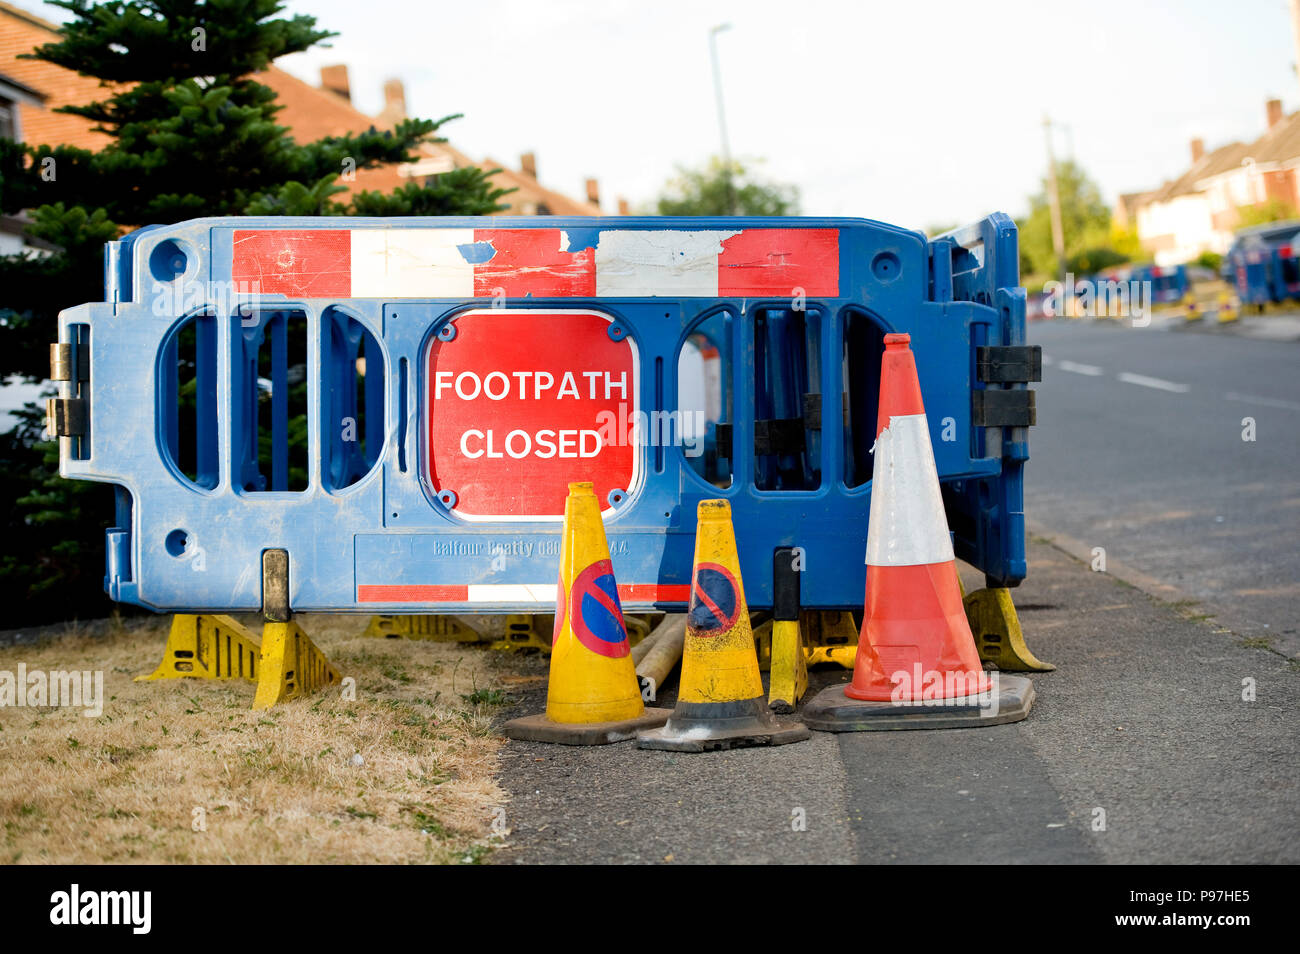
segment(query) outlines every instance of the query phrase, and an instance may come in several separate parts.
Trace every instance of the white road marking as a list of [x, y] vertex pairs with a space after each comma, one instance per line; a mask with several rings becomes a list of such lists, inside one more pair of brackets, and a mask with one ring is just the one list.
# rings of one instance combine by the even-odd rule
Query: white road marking
[[1042, 364], [1045, 366], [1052, 365], [1054, 359], [1049, 355], [1044, 353], [1041, 357]]
[[1067, 360], [1062, 360], [1057, 365], [1060, 370], [1090, 376], [1100, 376], [1105, 373], [1102, 368], [1091, 365], [1078, 363]]
[[1190, 386], [1161, 379], [1127, 372], [1121, 372], [1117, 376], [1120, 381], [1154, 389], [1177, 393], [1186, 393], [1190, 390]]
[[1300, 403], [1259, 396], [1241, 394], [1234, 392], [1227, 392], [1224, 396], [1225, 400], [1257, 404], [1262, 406], [1288, 410], [1300, 411]]

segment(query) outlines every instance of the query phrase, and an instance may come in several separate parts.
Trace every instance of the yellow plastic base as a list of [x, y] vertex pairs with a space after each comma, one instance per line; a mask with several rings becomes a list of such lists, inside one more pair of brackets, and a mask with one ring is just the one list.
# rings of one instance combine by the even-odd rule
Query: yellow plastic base
[[485, 640], [482, 635], [457, 617], [444, 615], [379, 615], [372, 617], [364, 635], [368, 637], [393, 638], [455, 642], [479, 642]]
[[260, 649], [252, 633], [229, 616], [217, 615], [177, 614], [173, 618], [162, 660], [153, 674], [136, 677], [136, 681], [176, 678], [237, 679], [257, 681]]
[[808, 687], [807, 657], [798, 621], [775, 621], [771, 624], [771, 655], [768, 705], [774, 712], [785, 713], [793, 712], [797, 704], [806, 692]]
[[859, 633], [851, 613], [844, 611], [809, 611], [802, 614], [801, 623], [809, 666], [827, 663], [832, 663], [851, 670], [855, 666]]
[[180, 678], [241, 679], [257, 683], [253, 709], [264, 709], [283, 701], [341, 682], [341, 675], [296, 623], [265, 623], [260, 647], [252, 632], [227, 615], [176, 614], [173, 619], [162, 661], [151, 675], [136, 677], [136, 681]]
[[279, 623], [268, 622], [264, 626], [261, 659], [261, 671], [252, 709], [267, 709], [277, 703], [311, 693], [326, 686], [337, 685], [341, 682], [341, 676], [324, 654], [295, 622]]
[[977, 590], [965, 596], [963, 602], [981, 661], [995, 663], [999, 670], [1009, 672], [1040, 671], [1053, 671], [1056, 667], [1037, 658], [1027, 647], [1009, 589], [1004, 588], [987, 588]]

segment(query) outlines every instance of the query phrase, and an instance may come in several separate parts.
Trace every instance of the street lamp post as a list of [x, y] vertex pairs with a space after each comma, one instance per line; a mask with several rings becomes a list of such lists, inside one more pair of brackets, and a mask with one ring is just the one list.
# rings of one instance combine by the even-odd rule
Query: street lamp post
[[709, 29], [709, 43], [722, 152], [723, 172], [726, 196], [727, 211], [729, 215], [736, 215], [736, 199], [732, 179], [732, 163], [725, 114], [725, 109], [721, 76], [716, 40], [718, 34], [730, 29], [730, 23], [724, 23]]

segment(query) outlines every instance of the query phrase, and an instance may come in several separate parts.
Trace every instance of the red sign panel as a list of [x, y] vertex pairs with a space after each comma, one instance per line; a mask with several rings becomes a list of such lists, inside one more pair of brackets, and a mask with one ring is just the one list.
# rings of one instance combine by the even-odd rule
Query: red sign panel
[[453, 321], [454, 334], [444, 331], [430, 347], [426, 364], [426, 476], [438, 498], [468, 520], [542, 520], [562, 517], [569, 482], [591, 481], [604, 510], [611, 491], [629, 492], [637, 481], [640, 456], [631, 436], [638, 409], [638, 366], [635, 345], [619, 332], [611, 336], [612, 317], [595, 311], [480, 309], [459, 314]]

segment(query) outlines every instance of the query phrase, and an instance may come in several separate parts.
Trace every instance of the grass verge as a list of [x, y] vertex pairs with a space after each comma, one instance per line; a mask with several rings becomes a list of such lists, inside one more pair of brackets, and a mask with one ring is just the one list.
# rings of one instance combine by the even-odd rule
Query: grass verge
[[495, 778], [500, 738], [491, 725], [496, 710], [507, 703], [514, 665], [510, 656], [460, 644], [366, 638], [362, 616], [302, 616], [301, 625], [345, 675], [356, 679], [356, 700], [346, 701], [337, 687], [260, 712], [252, 712], [253, 683], [183, 679], [136, 683], [133, 676], [150, 673], [162, 654], [169, 617], [129, 623], [93, 638], [72, 627], [37, 645], [0, 647], [0, 671], [98, 670], [104, 673], [103, 713], [91, 719], [75, 708], [0, 707], [0, 863], [472, 863], [481, 860], [498, 840], [492, 826], [505, 797]]

